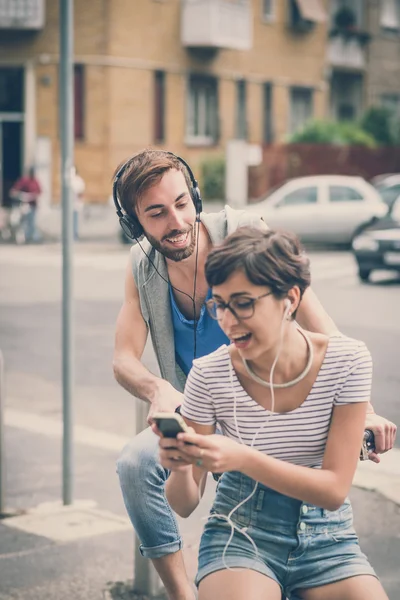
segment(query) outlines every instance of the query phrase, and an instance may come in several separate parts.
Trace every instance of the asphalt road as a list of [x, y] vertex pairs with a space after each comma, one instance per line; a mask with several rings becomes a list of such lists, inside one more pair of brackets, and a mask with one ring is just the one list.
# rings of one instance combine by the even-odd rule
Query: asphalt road
[[[61, 446], [53, 425], [62, 415], [61, 374], [61, 274], [60, 246], [56, 245], [17, 248], [9, 246], [0, 246], [0, 346], [5, 356], [7, 380], [7, 504], [22, 509], [35, 508], [39, 503], [59, 500], [61, 495]], [[116, 479], [114, 465], [120, 443], [135, 432], [135, 401], [114, 382], [111, 369], [114, 323], [123, 297], [123, 279], [129, 248], [116, 245], [83, 244], [76, 249], [74, 287], [75, 309], [75, 375], [74, 422], [82, 428], [82, 439], [76, 446], [75, 496], [80, 499], [94, 499], [99, 506], [117, 515], [125, 514]], [[400, 300], [400, 281], [382, 273], [367, 285], [358, 283], [353, 258], [346, 252], [317, 252], [311, 254], [313, 286], [322, 302], [344, 333], [367, 341], [374, 360], [374, 379], [373, 400], [376, 410], [400, 424], [400, 374], [399, 363], [400, 322], [398, 311]], [[0, 524], [0, 600], [45, 598], [61, 600], [73, 597], [88, 600], [100, 598], [107, 581], [126, 580], [132, 573], [132, 532], [100, 536], [96, 545], [83, 541], [78, 548], [48, 544], [45, 537], [11, 534], [9, 528]], [[391, 600], [400, 600], [400, 574], [397, 566], [400, 549], [400, 511], [398, 506], [376, 494], [354, 488], [352, 492], [356, 523], [362, 546], [382, 579]], [[144, 358], [153, 372], [157, 371], [152, 349], [147, 347]], [[199, 521], [183, 525], [186, 535], [199, 528]], [[99, 431], [105, 435], [98, 444], [94, 433]]]

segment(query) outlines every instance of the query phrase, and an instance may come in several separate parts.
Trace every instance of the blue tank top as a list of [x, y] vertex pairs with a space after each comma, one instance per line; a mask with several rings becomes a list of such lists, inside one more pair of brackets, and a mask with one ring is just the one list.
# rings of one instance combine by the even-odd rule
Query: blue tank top
[[[187, 376], [191, 368], [194, 357], [194, 321], [186, 319], [179, 309], [175, 301], [171, 285], [169, 285], [169, 291], [172, 310], [172, 319], [174, 331], [175, 353], [176, 362], [185, 374]], [[229, 340], [220, 327], [217, 321], [211, 318], [206, 309], [205, 303], [203, 304], [197, 324], [196, 337], [196, 359], [206, 355], [214, 351], [224, 344], [230, 345]], [[211, 289], [209, 289], [206, 300], [211, 299]]]

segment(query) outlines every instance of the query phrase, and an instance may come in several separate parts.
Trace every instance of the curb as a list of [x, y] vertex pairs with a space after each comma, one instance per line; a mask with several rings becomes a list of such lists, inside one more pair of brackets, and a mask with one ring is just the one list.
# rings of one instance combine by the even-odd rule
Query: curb
[[370, 491], [377, 492], [387, 499], [400, 506], [400, 449], [394, 448], [386, 454], [381, 455], [381, 461], [378, 465], [370, 461], [360, 462], [353, 481], [353, 486]]

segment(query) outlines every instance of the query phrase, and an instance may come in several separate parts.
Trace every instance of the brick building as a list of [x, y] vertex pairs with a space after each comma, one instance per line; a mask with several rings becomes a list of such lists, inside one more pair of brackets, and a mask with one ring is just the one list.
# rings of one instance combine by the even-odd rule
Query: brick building
[[[325, 117], [327, 110], [326, 51], [327, 29], [326, 12], [327, 0], [110, 0], [75, 0], [75, 163], [87, 184], [87, 201], [106, 201], [110, 193], [110, 180], [115, 166], [127, 156], [147, 146], [167, 148], [183, 155], [198, 173], [204, 156], [223, 154], [227, 140], [240, 137], [254, 143], [281, 141], [310, 117]], [[49, 202], [57, 202], [59, 195], [58, 81], [59, 47], [59, 27], [58, 2], [54, 0], [0, 0], [0, 118], [3, 155], [3, 196], [24, 165], [36, 163]]]

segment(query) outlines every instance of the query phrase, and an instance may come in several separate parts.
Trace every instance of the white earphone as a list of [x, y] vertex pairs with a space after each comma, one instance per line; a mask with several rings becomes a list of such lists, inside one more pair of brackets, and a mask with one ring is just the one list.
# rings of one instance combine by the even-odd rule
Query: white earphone
[[291, 315], [291, 310], [292, 304], [290, 300], [291, 299], [285, 299], [284, 303], [285, 309], [284, 319], [285, 318], [289, 318]]

